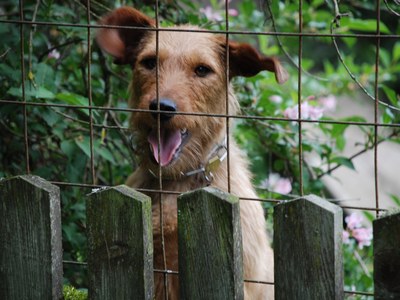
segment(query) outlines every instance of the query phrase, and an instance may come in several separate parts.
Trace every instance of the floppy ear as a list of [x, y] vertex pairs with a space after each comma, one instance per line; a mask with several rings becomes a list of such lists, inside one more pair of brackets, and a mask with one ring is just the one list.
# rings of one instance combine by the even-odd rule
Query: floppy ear
[[229, 58], [230, 78], [237, 76], [241, 76], [250, 77], [255, 75], [264, 70], [276, 73], [275, 74], [276, 81], [280, 84], [282, 84], [287, 81], [288, 77], [288, 73], [282, 66], [277, 58], [273, 57], [268, 57], [261, 54], [254, 48], [248, 44], [229, 41]]
[[[115, 29], [113, 28], [102, 28], [98, 30], [96, 38], [97, 42], [101, 48], [115, 58], [114, 63], [119, 64], [133, 64], [136, 56], [136, 50], [141, 40], [147, 32], [145, 30], [122, 28]], [[102, 25], [124, 26], [143, 27], [155, 27], [155, 21], [132, 7], [122, 7], [113, 11], [101, 19], [99, 23]]]

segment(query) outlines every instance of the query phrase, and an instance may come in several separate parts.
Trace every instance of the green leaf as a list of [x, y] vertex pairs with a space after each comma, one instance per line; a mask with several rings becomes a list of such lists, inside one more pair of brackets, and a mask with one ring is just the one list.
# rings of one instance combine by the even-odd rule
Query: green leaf
[[400, 42], [398, 42], [394, 45], [393, 50], [393, 59], [396, 63], [400, 58]]
[[76, 146], [76, 142], [75, 142], [71, 140], [66, 140], [62, 141], [60, 146], [62, 151], [71, 161], [73, 157], [74, 157], [77, 149]]
[[[95, 154], [110, 162], [116, 166], [116, 162], [110, 150], [101, 145], [100, 146], [100, 141], [96, 140], [95, 140], [93, 144], [93, 147]], [[86, 136], [85, 137], [81, 137], [76, 139], [75, 140], [76, 145], [86, 154], [86, 156], [90, 158], [91, 154], [90, 147], [90, 138]]]
[[110, 162], [114, 165], [116, 164], [116, 161], [115, 161], [113, 156], [109, 149], [105, 148], [105, 146], [103, 146], [99, 145], [101, 146], [96, 146], [96, 151], [101, 157]]
[[51, 110], [45, 110], [47, 111], [43, 112], [41, 116], [46, 122], [50, 127], [52, 127], [60, 120], [60, 116], [56, 114], [56, 113]]
[[271, 9], [273, 14], [275, 18], [278, 18], [279, 16], [280, 11], [279, 8], [279, 1], [271, 1], [268, 3], [265, 4], [267, 5], [271, 5]]
[[385, 69], [389, 68], [391, 64], [391, 60], [390, 53], [384, 49], [381, 49], [379, 53], [380, 60]]
[[[20, 71], [17, 69], [13, 68], [8, 65], [4, 64], [0, 64], [0, 74], [2, 74], [2, 76], [6, 76], [8, 79], [16, 82], [20, 82], [19, 79], [21, 78]], [[0, 33], [1, 35], [1, 31]]]
[[400, 196], [394, 195], [395, 194], [390, 194], [390, 197], [393, 202], [398, 206], [400, 207]]
[[358, 115], [354, 116], [351, 116], [343, 118], [340, 118], [339, 121], [348, 122], [358, 122], [363, 123], [361, 122], [366, 122], [366, 119], [364, 117], [360, 116], [356, 116]]
[[395, 115], [393, 113], [391, 109], [387, 108], [386, 107], [384, 114], [382, 116], [382, 123], [387, 124], [391, 124], [394, 119], [395, 119]]
[[338, 156], [331, 159], [332, 164], [333, 163], [336, 163], [340, 165], [345, 166], [352, 170], [355, 170], [354, 164], [353, 163], [349, 158], [341, 156]]
[[[89, 105], [89, 101], [88, 98], [82, 96], [77, 94], [67, 93], [58, 93], [60, 94], [56, 94], [55, 97], [56, 99], [66, 103], [67, 104], [77, 106], [87, 106]], [[86, 115], [89, 116], [89, 110], [83, 108], [78, 110], [80, 111]]]
[[76, 139], [75, 138], [75, 142], [78, 147], [86, 154], [86, 156], [90, 158], [91, 156], [90, 145], [90, 141], [88, 137], [81, 137]]
[[59, 93], [57, 94], [56, 95], [56, 99], [57, 99], [71, 105], [84, 106], [88, 106], [89, 104], [88, 98], [77, 94], [69, 93]]
[[[377, 29], [377, 24], [376, 20], [372, 19], [365, 19], [367, 20], [360, 19], [344, 18], [341, 20], [341, 24], [343, 27], [347, 27], [351, 30], [366, 32], [371, 32], [375, 33]], [[384, 23], [380, 22], [380, 32], [385, 34], [389, 34], [391, 33], [387, 26]]]
[[38, 63], [34, 68], [33, 73], [34, 71], [35, 80], [36, 84], [40, 85], [41, 86], [45, 86], [51, 89], [55, 89], [55, 74], [53, 68], [48, 65], [44, 63]]
[[383, 86], [382, 88], [384, 91], [386, 95], [392, 104], [393, 105], [397, 106], [398, 105], [398, 101], [396, 93], [394, 90], [386, 86]]
[[350, 125], [346, 124], [332, 124], [332, 129], [331, 133], [332, 137], [336, 138], [337, 137], [342, 136], [344, 132], [348, 127]]
[[346, 138], [345, 140], [344, 135], [340, 135], [336, 137], [336, 146], [338, 150], [343, 151], [346, 144]]
[[[54, 93], [53, 93], [42, 86], [40, 86], [36, 88], [34, 87], [30, 84], [26, 85], [25, 86], [25, 95], [26, 97], [30, 97], [38, 99], [54, 99], [55, 97]], [[22, 98], [22, 87], [16, 88], [17, 87], [12, 87], [6, 92], [9, 94], [16, 97], [21, 98]]]

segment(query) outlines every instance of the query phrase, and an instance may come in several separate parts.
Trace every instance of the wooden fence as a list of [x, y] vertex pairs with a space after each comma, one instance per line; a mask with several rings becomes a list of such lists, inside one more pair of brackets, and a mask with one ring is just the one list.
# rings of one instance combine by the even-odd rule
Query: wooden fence
[[[60, 202], [59, 188], [36, 176], [19, 176], [11, 179], [0, 181], [0, 299], [62, 299], [62, 260]], [[97, 190], [87, 197], [87, 215], [89, 294], [90, 299], [153, 299], [153, 248], [150, 198], [125, 186]], [[276, 206], [274, 212], [275, 292], [275, 299], [343, 299], [342, 210], [337, 206], [314, 196], [308, 196], [301, 199], [283, 203]], [[205, 188], [180, 195], [178, 202], [179, 242], [179, 276], [182, 299], [243, 299], [242, 250], [238, 198], [212, 188]], [[400, 214], [395, 214], [373, 221], [374, 239], [375, 299], [400, 299]]]

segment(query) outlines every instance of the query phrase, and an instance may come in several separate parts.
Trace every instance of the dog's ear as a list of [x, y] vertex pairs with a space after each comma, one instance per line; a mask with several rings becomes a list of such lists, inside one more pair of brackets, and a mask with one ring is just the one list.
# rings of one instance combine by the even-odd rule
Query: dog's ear
[[[136, 50], [141, 40], [147, 32], [145, 30], [122, 28], [100, 28], [97, 33], [96, 38], [97, 42], [101, 48], [115, 58], [114, 63], [119, 64], [133, 64], [136, 56]], [[101, 19], [99, 23], [102, 25], [121, 26], [144, 27], [155, 27], [155, 21], [132, 7], [122, 7], [113, 11]]]
[[241, 76], [250, 77], [255, 75], [264, 70], [270, 71], [275, 73], [275, 77], [277, 82], [281, 84], [287, 81], [288, 77], [288, 73], [283, 67], [277, 58], [273, 57], [268, 57], [261, 54], [254, 48], [250, 45], [245, 43], [240, 43], [232, 41], [229, 41], [229, 58], [230, 78], [237, 76]]

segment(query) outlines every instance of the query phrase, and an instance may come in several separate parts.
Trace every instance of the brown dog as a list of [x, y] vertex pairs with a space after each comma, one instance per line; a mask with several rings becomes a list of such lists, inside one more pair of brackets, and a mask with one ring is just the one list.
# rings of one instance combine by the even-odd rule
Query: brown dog
[[[196, 27], [189, 26], [173, 27], [179, 31], [159, 31], [157, 43], [155, 21], [132, 8], [124, 7], [112, 12], [101, 20], [102, 25], [111, 25], [140, 27], [148, 30], [121, 28], [117, 29], [107, 28], [100, 29], [97, 36], [97, 41], [101, 48], [113, 56], [117, 64], [131, 64], [133, 71], [130, 106], [141, 111], [132, 113], [131, 124], [138, 141], [137, 149], [140, 149], [140, 166], [128, 179], [127, 184], [135, 188], [159, 190], [161, 181], [163, 190], [184, 192], [210, 184], [222, 190], [228, 191], [228, 177], [226, 157], [226, 149], [229, 148], [230, 165], [230, 192], [241, 197], [257, 198], [251, 183], [246, 161], [231, 136], [226, 146], [226, 118], [183, 114], [178, 113], [199, 113], [223, 115], [227, 112], [226, 105], [228, 101], [228, 114], [235, 114], [238, 110], [238, 104], [230, 84], [227, 92], [226, 75], [226, 56], [227, 42], [224, 36], [202, 32]], [[245, 279], [264, 281], [273, 281], [273, 253], [267, 239], [264, 214], [261, 204], [256, 201], [241, 201], [240, 206], [243, 243], [244, 275]], [[164, 269], [164, 263], [169, 270], [178, 270], [177, 239], [177, 212], [176, 195], [162, 194], [163, 212], [163, 223], [166, 263], [163, 258], [160, 222], [160, 193], [149, 193], [153, 201], [154, 255], [154, 269]], [[229, 41], [229, 79], [235, 76], [252, 76], [263, 70], [274, 72], [277, 81], [282, 84], [287, 78], [287, 73], [276, 59], [262, 56], [251, 46]], [[273, 297], [273, 287], [265, 284], [245, 283], [245, 299], [264, 299]], [[167, 291], [170, 299], [179, 299], [178, 276], [169, 276]], [[156, 299], [164, 299], [164, 283], [162, 274], [155, 274]], [[143, 112], [142, 110], [156, 111], [160, 110], [166, 112]], [[188, 28], [198, 32], [185, 32]], [[218, 166], [212, 164], [215, 160], [219, 161]], [[162, 177], [160, 182], [159, 175], [160, 165]]]

